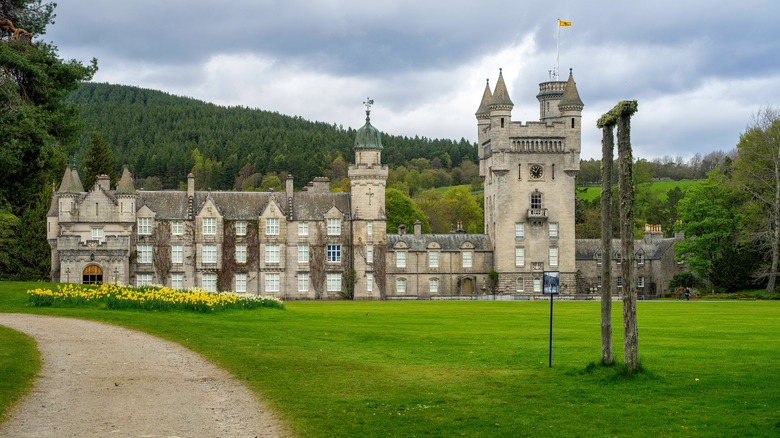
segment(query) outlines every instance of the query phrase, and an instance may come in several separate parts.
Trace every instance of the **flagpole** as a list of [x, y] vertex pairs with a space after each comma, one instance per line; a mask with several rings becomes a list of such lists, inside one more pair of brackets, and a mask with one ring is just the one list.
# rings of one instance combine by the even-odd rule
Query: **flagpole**
[[556, 63], [554, 79], [557, 80], [555, 81], [559, 80], [559, 63], [560, 41], [560, 30], [561, 26], [560, 23], [560, 19], [558, 19], [557, 26], [557, 42], [556, 59]]

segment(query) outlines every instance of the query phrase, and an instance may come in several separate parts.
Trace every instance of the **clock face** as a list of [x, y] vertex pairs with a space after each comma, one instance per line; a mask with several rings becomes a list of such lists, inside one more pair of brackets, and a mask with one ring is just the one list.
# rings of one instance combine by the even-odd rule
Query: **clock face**
[[542, 178], [544, 171], [543, 167], [541, 165], [535, 164], [530, 167], [529, 171], [530, 173], [530, 177], [533, 179], [538, 179]]

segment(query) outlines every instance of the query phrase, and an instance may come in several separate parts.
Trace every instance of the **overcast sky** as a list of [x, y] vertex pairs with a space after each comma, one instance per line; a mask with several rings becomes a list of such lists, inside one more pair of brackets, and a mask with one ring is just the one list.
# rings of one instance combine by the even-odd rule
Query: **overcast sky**
[[487, 78], [493, 86], [501, 67], [514, 105], [513, 121], [538, 120], [537, 84], [547, 80], [556, 60], [557, 18], [573, 22], [573, 26], [560, 29], [560, 72], [564, 81], [571, 67], [583, 102], [583, 158], [600, 157], [600, 133], [595, 120], [622, 99], [637, 99], [640, 107], [631, 124], [635, 157], [683, 156], [733, 149], [752, 116], [760, 107], [780, 105], [780, 4], [776, 0], [708, 1], [667, 0], [623, 1], [541, 1], [317, 0], [135, 0], [129, 1], [69, 0], [59, 2], [55, 22], [42, 37], [58, 46], [62, 57], [86, 62], [96, 56], [100, 68], [93, 81], [140, 86], [220, 104], [257, 108], [355, 128], [364, 124], [364, 99], [373, 98], [372, 124], [390, 134], [476, 140], [475, 116]]

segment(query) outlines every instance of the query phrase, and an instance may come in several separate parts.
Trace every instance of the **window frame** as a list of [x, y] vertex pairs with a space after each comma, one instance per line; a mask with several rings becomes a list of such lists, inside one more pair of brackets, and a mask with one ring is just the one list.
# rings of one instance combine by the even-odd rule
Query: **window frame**
[[326, 262], [336, 264], [341, 263], [342, 257], [341, 244], [327, 244], [326, 247]]
[[327, 226], [327, 236], [341, 236], [342, 220], [339, 218], [327, 218], [326, 222]]
[[397, 269], [405, 269], [407, 266], [407, 252], [405, 251], [397, 251], [395, 255], [396, 266]]
[[525, 248], [520, 246], [516, 247], [515, 248], [515, 266], [518, 267], [525, 267]]
[[516, 222], [515, 225], [515, 239], [517, 240], [524, 239], [524, 222]]
[[210, 272], [204, 272], [201, 276], [201, 287], [204, 291], [215, 292], [217, 291], [217, 274]]
[[297, 243], [297, 262], [300, 264], [305, 264], [309, 263], [310, 258], [309, 251], [309, 243]]
[[280, 273], [274, 272], [269, 272], [264, 274], [264, 293], [277, 293], [281, 291], [281, 278]]
[[218, 260], [217, 251], [217, 244], [203, 244], [201, 247], [201, 264], [216, 264]]
[[437, 251], [429, 251], [428, 254], [428, 268], [431, 269], [438, 269], [439, 267], [439, 252]]
[[549, 222], [548, 225], [548, 235], [549, 239], [557, 240], [559, 237], [559, 226], [558, 222]]
[[202, 219], [202, 226], [201, 231], [203, 236], [216, 236], [216, 222], [217, 222], [215, 217], [207, 217]]
[[248, 227], [246, 221], [237, 221], [235, 224], [235, 235], [238, 236], [246, 236]]
[[559, 265], [559, 248], [557, 247], [549, 247], [548, 250], [548, 260], [549, 266], [554, 267], [560, 266]]
[[235, 257], [236, 263], [243, 264], [247, 264], [247, 244], [235, 244]]
[[171, 244], [171, 263], [176, 264], [183, 264], [183, 260], [184, 244]]
[[280, 245], [276, 244], [266, 244], [264, 252], [265, 256], [265, 264], [279, 264], [281, 259], [281, 254]]
[[137, 245], [137, 257], [136, 262], [140, 264], [149, 264], [153, 263], [153, 249], [151, 244], [143, 243]]
[[136, 276], [136, 287], [142, 287], [147, 285], [151, 285], [153, 282], [153, 274], [151, 273], [137, 273]]
[[342, 274], [339, 272], [328, 272], [326, 276], [326, 288], [327, 292], [342, 292]]
[[473, 251], [469, 250], [465, 251], [462, 251], [462, 268], [473, 268]]
[[142, 236], [151, 236], [152, 232], [152, 218], [148, 217], [138, 217], [137, 220], [137, 235]]
[[234, 278], [234, 292], [239, 293], [247, 293], [247, 272], [236, 272]]
[[309, 292], [309, 283], [310, 279], [309, 276], [309, 272], [298, 272], [297, 281], [297, 292]]
[[173, 221], [170, 223], [171, 231], [171, 235], [176, 236], [183, 235], [184, 231], [184, 225], [182, 221]]
[[276, 216], [271, 218], [265, 218], [265, 236], [269, 236], [274, 237], [280, 235], [280, 220]]

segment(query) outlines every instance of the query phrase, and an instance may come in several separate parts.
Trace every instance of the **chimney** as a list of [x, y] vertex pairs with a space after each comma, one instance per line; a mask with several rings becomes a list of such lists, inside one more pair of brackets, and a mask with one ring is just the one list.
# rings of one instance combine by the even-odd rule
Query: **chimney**
[[421, 236], [421, 222], [420, 220], [416, 220], [414, 223], [414, 234], [416, 238], [420, 238]]
[[659, 240], [663, 238], [663, 234], [662, 229], [660, 224], [646, 224], [644, 233], [643, 237], [645, 241]]
[[99, 188], [103, 190], [108, 191], [110, 190], [110, 179], [108, 175], [102, 174], [97, 177], [97, 181], [96, 182]]
[[187, 177], [188, 178], [187, 183], [187, 194], [188, 198], [192, 198], [194, 197], [195, 185], [195, 179], [193, 173], [189, 173]]
[[293, 174], [288, 174], [287, 178], [286, 179], [286, 194], [287, 198], [292, 198], [293, 196], [294, 184], [294, 179], [292, 175]]
[[401, 236], [405, 235], [406, 229], [406, 225], [402, 223], [403, 224], [399, 224], [398, 228], [398, 232], [400, 236]]

